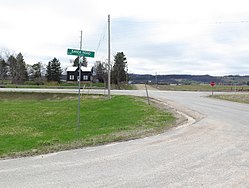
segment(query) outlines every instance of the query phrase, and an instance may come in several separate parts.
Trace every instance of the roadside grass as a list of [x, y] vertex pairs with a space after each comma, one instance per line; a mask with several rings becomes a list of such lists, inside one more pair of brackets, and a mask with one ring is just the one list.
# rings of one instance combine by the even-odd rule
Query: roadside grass
[[78, 132], [77, 123], [77, 95], [70, 94], [28, 93], [0, 92], [0, 158], [23, 156], [46, 153], [62, 150], [102, 144], [115, 141], [126, 140], [137, 138], [158, 133], [174, 125], [175, 119], [171, 113], [164, 111], [152, 106], [147, 105], [142, 98], [127, 96], [113, 96], [110, 101], [103, 96], [95, 95], [82, 96], [81, 105], [81, 122]]
[[220, 99], [222, 100], [226, 100], [236, 102], [249, 104], [249, 94], [232, 94], [234, 95], [230, 94], [229, 95], [225, 94], [227, 95], [214, 95], [209, 97]]
[[[60, 82], [62, 83], [54, 82], [46, 82], [39, 84], [38, 84], [33, 81], [26, 81], [23, 85], [15, 84], [11, 84], [9, 80], [9, 82], [4, 81], [3, 83], [0, 83], [0, 88], [42, 88], [49, 89], [47, 88], [64, 89], [73, 89], [78, 88], [78, 83], [76, 82]], [[81, 84], [81, 88], [102, 89], [107, 88], [107, 83], [98, 83], [82, 82]], [[128, 84], [124, 83], [119, 86], [114, 84], [111, 85], [112, 90], [113, 89], [124, 90], [135, 90], [135, 86], [131, 84]]]
[[[4, 84], [0, 84], [0, 87], [5, 88], [54, 88], [67, 89], [71, 89], [78, 88], [78, 84], [76, 83], [68, 83], [64, 82], [60, 83], [56, 82], [46, 82], [43, 84], [38, 85], [31, 81], [27, 82], [26, 81], [23, 85], [11, 84], [12, 83]], [[103, 83], [81, 83], [81, 88], [94, 88], [98, 89], [99, 88], [103, 89], [105, 86], [105, 84]]]
[[[197, 85], [161, 85], [155, 86], [157, 85], [151, 85], [154, 87], [160, 90], [180, 91], [212, 91], [212, 87], [208, 84], [199, 85], [195, 84]], [[236, 86], [236, 89], [234, 85], [217, 85], [213, 87], [214, 92], [228, 92], [235, 91], [235, 89], [238, 91], [249, 91], [249, 86], [247, 85], [240, 86]]]

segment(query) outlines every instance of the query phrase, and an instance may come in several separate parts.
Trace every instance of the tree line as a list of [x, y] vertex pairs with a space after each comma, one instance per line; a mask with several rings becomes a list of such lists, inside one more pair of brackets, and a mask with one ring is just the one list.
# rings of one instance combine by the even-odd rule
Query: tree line
[[4, 57], [0, 56], [0, 79], [2, 84], [6, 79], [10, 80], [12, 84], [23, 84], [28, 81], [32, 81], [35, 84], [40, 85], [38, 84], [43, 84], [45, 80], [49, 82], [52, 81], [60, 82], [61, 78], [62, 71], [60, 61], [56, 58], [54, 58], [45, 65], [43, 63], [39, 62], [32, 65], [26, 64], [26, 63], [22, 54], [23, 53], [19, 53], [16, 55], [12, 54], [4, 58]]
[[17, 56], [11, 55], [6, 60], [1, 57], [0, 60], [0, 76], [2, 81], [8, 77], [10, 77], [13, 84], [21, 84], [25, 82], [28, 78], [27, 68], [22, 54], [20, 52]]
[[[127, 83], [128, 79], [128, 64], [124, 53], [122, 52], [118, 52], [114, 57], [114, 62], [113, 67], [111, 64], [111, 82], [119, 86], [123, 84], [123, 83]], [[100, 82], [102, 83], [106, 83], [108, 78], [108, 63], [99, 61], [97, 61], [94, 66], [93, 68], [95, 72], [96, 79]]]
[[[38, 85], [44, 83], [44, 81], [51, 82], [61, 82], [62, 70], [60, 61], [56, 58], [54, 58], [50, 61], [46, 65], [40, 62], [31, 65], [28, 64], [27, 65], [21, 52], [16, 55], [12, 54], [5, 57], [0, 55], [0, 79], [2, 84], [4, 80], [10, 80], [12, 84], [23, 84], [28, 81], [33, 81], [31, 82]], [[122, 83], [127, 82], [128, 78], [128, 68], [126, 58], [123, 52], [118, 52], [114, 57], [114, 63], [111, 67], [111, 80], [113, 84], [121, 85]], [[97, 61], [94, 65], [92, 69], [94, 80], [103, 83], [107, 83], [108, 71], [108, 63], [104, 62]], [[73, 62], [72, 66], [79, 67], [79, 56]], [[87, 60], [84, 56], [83, 59], [82, 66], [87, 66], [88, 64]]]

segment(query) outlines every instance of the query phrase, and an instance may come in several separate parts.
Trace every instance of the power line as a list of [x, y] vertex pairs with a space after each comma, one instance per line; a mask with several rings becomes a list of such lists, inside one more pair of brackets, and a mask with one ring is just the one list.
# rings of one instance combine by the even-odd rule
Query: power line
[[120, 20], [115, 20], [114, 23], [119, 23], [123, 25], [127, 25], [140, 24], [138, 23], [145, 24], [160, 24], [177, 25], [188, 25], [197, 24], [195, 25], [201, 24], [199, 25], [206, 24], [208, 25], [213, 24], [249, 24], [249, 20], [230, 21], [219, 21], [209, 22], [205, 21], [195, 22], [182, 22], [166, 21], [136, 21], [138, 20], [133, 21], [133, 20], [128, 22], [126, 21]]
[[245, 20], [243, 21], [218, 21], [214, 23], [216, 24], [249, 24], [249, 21]]
[[95, 51], [97, 55], [99, 49], [100, 48], [102, 43], [105, 39], [106, 38], [106, 34], [107, 24], [105, 24], [101, 35], [100, 36], [96, 50]]

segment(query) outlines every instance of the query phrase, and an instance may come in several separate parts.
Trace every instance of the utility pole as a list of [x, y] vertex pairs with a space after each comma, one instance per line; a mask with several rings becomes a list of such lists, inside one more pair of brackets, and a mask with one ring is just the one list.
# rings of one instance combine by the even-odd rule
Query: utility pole
[[110, 93], [111, 87], [111, 83], [110, 85], [111, 81], [111, 71], [110, 56], [110, 15], [108, 15], [108, 98], [110, 99], [111, 97]]
[[[82, 57], [78, 56], [79, 58], [79, 62], [78, 66], [79, 68], [78, 73], [79, 71], [78, 82], [78, 120], [77, 124], [78, 122], [77, 129], [77, 133], [79, 136], [80, 130], [80, 94], [81, 78], [81, 58]], [[80, 46], [80, 50], [82, 50], [82, 31], [81, 29], [81, 33]]]
[[158, 85], [157, 73], [157, 71], [155, 75], [156, 77], [155, 76], [156, 88]]

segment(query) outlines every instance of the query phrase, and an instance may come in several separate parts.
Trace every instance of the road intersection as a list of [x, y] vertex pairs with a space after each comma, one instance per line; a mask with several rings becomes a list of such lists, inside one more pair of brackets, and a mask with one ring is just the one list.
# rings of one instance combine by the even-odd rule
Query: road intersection
[[[175, 108], [190, 117], [196, 119], [192, 124], [178, 128], [173, 128], [162, 134], [150, 137], [125, 142], [121, 142], [100, 146], [60, 152], [46, 155], [6, 160], [0, 160], [0, 187], [249, 187], [249, 105], [207, 98], [208, 93], [202, 92], [188, 92], [158, 91], [154, 90], [149, 92], [150, 96], [162, 102]], [[121, 94], [145, 96], [145, 91], [112, 91], [112, 94]], [[90, 93], [104, 93], [104, 91], [91, 90]], [[47, 90], [40, 89], [31, 91], [40, 92], [49, 92]], [[76, 90], [63, 90], [66, 93], [77, 92]], [[57, 92], [61, 90], [49, 90], [51, 92]], [[27, 89], [20, 89], [17, 91], [27, 91]], [[0, 91], [7, 90], [0, 87]]]

